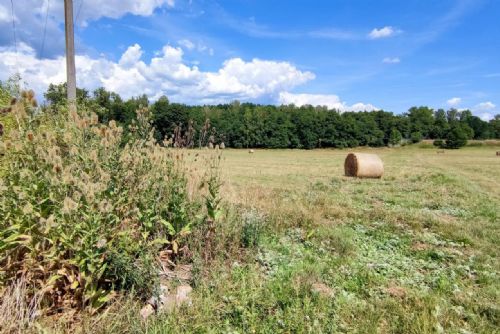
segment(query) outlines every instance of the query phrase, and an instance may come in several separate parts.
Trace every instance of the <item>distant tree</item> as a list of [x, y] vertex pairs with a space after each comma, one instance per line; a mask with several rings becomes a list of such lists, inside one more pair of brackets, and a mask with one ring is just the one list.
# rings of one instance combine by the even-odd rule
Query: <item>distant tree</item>
[[438, 139], [444, 138], [445, 134], [449, 131], [449, 126], [446, 112], [442, 109], [438, 109], [434, 114], [434, 124], [432, 128], [431, 134], [431, 138]]
[[394, 128], [391, 131], [389, 140], [389, 144], [394, 145], [398, 145], [401, 143], [402, 137], [401, 132]]
[[493, 138], [500, 139], [500, 114], [498, 114], [491, 120], [490, 119], [489, 125], [492, 139]]
[[432, 128], [434, 124], [434, 113], [433, 109], [423, 106], [421, 107], [413, 107], [409, 109], [408, 116], [411, 125], [411, 129], [412, 133], [420, 133], [423, 138], [429, 138]]
[[[57, 110], [57, 108], [63, 105], [67, 104], [67, 83], [62, 83], [57, 85], [51, 84], [49, 85], [47, 90], [44, 94], [44, 96], [47, 101], [51, 106], [53, 111]], [[89, 93], [87, 90], [77, 87], [76, 92], [77, 105], [86, 105], [89, 101]]]
[[468, 136], [467, 131], [464, 124], [458, 123], [454, 123], [451, 127], [446, 136], [446, 140], [445, 147], [449, 149], [457, 149], [466, 145], [467, 143]]
[[480, 119], [479, 117], [470, 115], [470, 116], [466, 118], [463, 122], [469, 126], [472, 129], [473, 133], [473, 139], [483, 140], [486, 139], [490, 138], [492, 135], [490, 129], [490, 127], [488, 123]]
[[161, 96], [151, 107], [153, 124], [157, 132], [156, 135], [158, 139], [163, 139], [165, 136], [170, 137], [174, 134], [176, 127], [184, 128], [182, 129], [185, 130], [188, 124], [189, 118], [188, 108], [184, 105], [176, 103], [171, 104], [166, 96]]
[[419, 143], [423, 138], [422, 133], [418, 131], [414, 132], [412, 132], [410, 139], [412, 143]]
[[453, 108], [447, 111], [447, 119], [450, 124], [454, 122], [459, 120], [460, 118], [460, 113], [457, 109]]

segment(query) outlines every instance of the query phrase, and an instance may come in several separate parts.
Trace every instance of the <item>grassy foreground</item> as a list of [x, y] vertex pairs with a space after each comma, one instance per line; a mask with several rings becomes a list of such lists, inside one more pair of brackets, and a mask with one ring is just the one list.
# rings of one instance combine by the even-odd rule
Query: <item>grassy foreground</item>
[[[499, 241], [500, 187], [500, 158], [495, 156], [495, 148], [469, 148], [438, 154], [432, 149], [405, 148], [391, 149], [366, 149], [380, 155], [385, 163], [385, 176], [380, 180], [360, 180], [343, 177], [343, 162], [348, 150], [257, 150], [253, 155], [244, 150], [224, 150], [221, 167], [224, 184], [222, 193], [226, 204], [225, 214], [216, 227], [216, 237], [208, 265], [194, 255], [193, 261], [193, 305], [143, 321], [138, 314], [141, 304], [124, 299], [99, 316], [85, 317], [81, 320], [81, 330], [97, 333], [421, 333], [498, 333], [500, 326]], [[67, 330], [62, 320], [38, 325], [50, 332]], [[197, 241], [193, 239], [191, 247], [196, 255]]]

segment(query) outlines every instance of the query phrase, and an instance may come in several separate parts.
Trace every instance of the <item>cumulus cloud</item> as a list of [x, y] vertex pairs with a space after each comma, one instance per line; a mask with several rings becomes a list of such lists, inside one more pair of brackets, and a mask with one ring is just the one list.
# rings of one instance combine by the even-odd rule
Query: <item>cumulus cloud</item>
[[484, 121], [488, 122], [494, 118], [494, 115], [491, 113], [486, 112], [484, 113], [479, 114], [479, 117]]
[[452, 98], [448, 100], [447, 99], [447, 104], [452, 107], [456, 107], [457, 106], [461, 103], [462, 99], [459, 97], [454, 97]]
[[488, 102], [483, 102], [476, 105], [474, 109], [480, 111], [487, 111], [492, 110], [496, 108], [496, 107], [497, 106], [490, 101], [486, 101]]
[[487, 102], [482, 102], [478, 104], [472, 108], [475, 114], [480, 117], [483, 121], [489, 121], [494, 118], [495, 110], [497, 106], [493, 103], [490, 101], [485, 101]]
[[371, 104], [359, 103], [349, 105], [341, 100], [338, 95], [334, 95], [326, 94], [328, 95], [316, 94], [295, 94], [287, 92], [281, 92], [279, 96], [279, 102], [282, 104], [293, 104], [297, 106], [309, 105], [318, 106], [325, 106], [330, 109], [334, 109], [338, 110], [342, 112], [349, 111], [370, 111], [379, 109]]
[[0, 23], [12, 22], [10, 21], [12, 20], [10, 11], [4, 5], [0, 4]]
[[395, 64], [400, 63], [400, 58], [396, 57], [392, 58], [391, 57], [388, 57], [384, 58], [382, 62], [388, 64]]
[[[289, 90], [316, 78], [313, 73], [299, 70], [291, 63], [256, 59], [248, 61], [238, 58], [232, 58], [225, 61], [220, 69], [214, 72], [202, 71], [196, 66], [189, 66], [183, 58], [183, 51], [180, 47], [164, 46], [161, 52], [147, 63], [142, 60], [142, 48], [136, 44], [129, 47], [123, 54], [117, 63], [104, 57], [92, 58], [86, 55], [77, 55], [76, 60], [78, 86], [91, 89], [102, 86], [109, 90], [114, 91], [126, 98], [144, 93], [155, 99], [162, 95], [167, 95], [171, 100], [186, 103], [221, 103], [236, 99], [241, 100], [274, 99], [280, 92]], [[65, 82], [65, 59], [61, 56], [51, 59], [38, 59], [34, 49], [23, 43], [17, 56], [11, 48], [0, 48], [0, 80], [5, 80], [7, 75], [18, 69], [24, 81], [38, 93], [44, 92], [50, 83]]]
[[375, 28], [368, 34], [368, 38], [373, 39], [377, 39], [390, 37], [395, 35], [401, 32], [401, 30], [398, 30], [390, 26], [386, 26], [384, 27], [379, 29]]

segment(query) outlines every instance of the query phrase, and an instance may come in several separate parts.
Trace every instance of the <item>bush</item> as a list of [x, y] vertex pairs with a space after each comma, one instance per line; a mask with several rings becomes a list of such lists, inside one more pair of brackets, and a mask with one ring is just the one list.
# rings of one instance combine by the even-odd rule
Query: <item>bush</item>
[[446, 142], [445, 147], [449, 149], [457, 149], [466, 145], [467, 144], [468, 134], [467, 129], [466, 129], [462, 126], [463, 125], [459, 123], [452, 125], [446, 136]]
[[160, 146], [154, 141], [148, 118], [148, 111], [144, 109], [138, 112], [138, 124], [134, 126], [127, 144], [122, 144], [123, 129], [112, 121], [107, 125], [99, 124], [95, 114], [49, 114], [29, 115], [21, 103], [12, 108], [18, 122], [8, 139], [0, 137], [0, 149], [5, 156], [0, 156], [0, 228], [0, 285], [7, 285], [23, 277], [30, 289], [44, 291], [43, 306], [54, 307], [68, 306], [75, 307], [90, 306], [98, 308], [110, 300], [114, 292], [121, 289], [134, 289], [145, 297], [154, 289], [157, 272], [154, 267], [154, 260], [160, 249], [170, 248], [175, 254], [178, 250], [181, 236], [188, 234], [201, 206], [189, 199], [182, 152]]
[[433, 141], [433, 145], [436, 147], [443, 148], [445, 146], [445, 142], [441, 139], [437, 139]]
[[389, 144], [393, 145], [397, 145], [401, 144], [402, 136], [400, 132], [396, 129], [392, 129], [391, 131], [389, 140]]
[[243, 214], [243, 223], [241, 233], [241, 242], [242, 246], [246, 248], [258, 246], [261, 240], [264, 226], [263, 221], [264, 221], [264, 217], [254, 209]]
[[417, 131], [412, 133], [410, 139], [412, 143], [420, 143], [418, 142], [422, 141], [423, 137], [421, 133], [422, 132]]

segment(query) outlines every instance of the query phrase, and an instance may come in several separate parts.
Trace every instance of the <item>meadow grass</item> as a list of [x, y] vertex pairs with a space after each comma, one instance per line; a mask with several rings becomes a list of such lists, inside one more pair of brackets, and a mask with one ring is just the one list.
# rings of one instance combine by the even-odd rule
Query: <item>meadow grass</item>
[[[216, 227], [216, 249], [210, 263], [205, 263], [195, 255], [191, 260], [194, 268], [194, 305], [142, 321], [138, 315], [139, 303], [125, 299], [99, 316], [83, 317], [80, 324], [83, 330], [91, 328], [94, 333], [343, 333], [498, 333], [500, 326], [499, 241], [500, 187], [500, 158], [495, 156], [495, 148], [470, 147], [437, 155], [434, 149], [405, 148], [356, 149], [379, 154], [385, 164], [385, 175], [381, 180], [347, 178], [343, 176], [343, 161], [349, 150], [256, 150], [253, 155], [244, 150], [223, 150], [221, 168], [226, 213]], [[66, 330], [61, 322], [40, 325], [55, 332]], [[193, 165], [199, 162], [206, 151], [190, 152]], [[194, 236], [191, 244], [194, 254], [204, 251]]]

